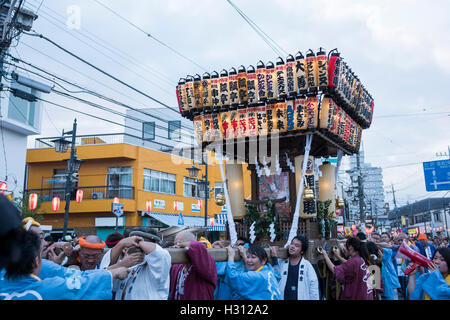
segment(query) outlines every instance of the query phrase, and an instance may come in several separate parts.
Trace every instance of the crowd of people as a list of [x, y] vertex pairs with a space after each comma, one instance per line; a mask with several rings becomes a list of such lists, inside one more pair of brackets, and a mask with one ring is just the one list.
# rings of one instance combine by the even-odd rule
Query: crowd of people
[[[305, 257], [309, 246], [306, 237], [296, 236], [287, 247], [287, 258], [279, 258], [277, 247], [270, 247], [270, 254], [260, 245], [250, 244], [246, 238], [240, 238], [233, 244], [226, 240], [220, 240], [213, 243], [188, 231], [180, 231], [171, 242], [161, 241], [156, 232], [137, 230], [123, 233], [113, 232], [104, 242], [97, 235], [83, 235], [67, 241], [54, 241], [49, 237], [45, 237], [39, 223], [31, 218], [22, 219], [16, 208], [0, 198], [1, 216], [0, 227], [0, 300], [24, 299], [53, 300], [323, 300], [317, 268]], [[421, 233], [416, 242], [403, 233], [392, 238], [388, 233], [372, 233], [369, 237], [360, 232], [342, 240], [340, 245], [320, 252], [325, 268], [338, 282], [341, 290], [338, 298], [342, 300], [450, 300], [450, 248], [442, 243], [436, 244]], [[401, 246], [407, 246], [432, 261], [428, 266], [414, 265], [412, 261], [399, 254]], [[165, 248], [184, 248], [189, 262], [184, 264], [172, 264], [170, 252]], [[227, 253], [227, 261], [215, 261], [207, 248], [224, 248]], [[372, 271], [375, 267], [380, 271], [380, 282], [374, 286]], [[404, 274], [407, 267], [414, 268], [412, 272]]]

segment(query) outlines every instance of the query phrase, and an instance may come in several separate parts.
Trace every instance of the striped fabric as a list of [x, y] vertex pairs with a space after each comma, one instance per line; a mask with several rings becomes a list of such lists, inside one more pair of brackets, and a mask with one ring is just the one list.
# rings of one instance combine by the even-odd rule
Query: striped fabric
[[211, 231], [226, 231], [227, 214], [215, 214], [214, 217], [214, 226], [209, 228], [208, 230]]

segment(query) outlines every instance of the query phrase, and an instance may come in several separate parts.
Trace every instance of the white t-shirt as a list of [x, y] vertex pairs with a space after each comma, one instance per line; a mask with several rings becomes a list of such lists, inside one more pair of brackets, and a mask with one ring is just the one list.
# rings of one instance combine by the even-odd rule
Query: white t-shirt
[[[158, 245], [156, 245], [156, 249], [152, 252], [146, 255], [143, 262], [130, 268], [130, 272], [125, 280], [114, 279], [113, 292], [115, 292], [115, 300], [122, 300], [122, 295], [124, 300], [167, 300], [169, 295], [170, 277], [171, 258], [169, 253]], [[107, 257], [108, 253], [106, 253], [101, 266], [108, 266], [110, 257]]]

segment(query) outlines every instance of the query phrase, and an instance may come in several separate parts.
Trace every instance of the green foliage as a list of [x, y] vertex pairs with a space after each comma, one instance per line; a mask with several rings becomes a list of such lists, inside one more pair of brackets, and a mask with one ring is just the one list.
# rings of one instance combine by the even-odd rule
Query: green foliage
[[279, 226], [278, 215], [276, 211], [275, 205], [272, 201], [268, 201], [265, 205], [267, 212], [259, 212], [256, 204], [249, 203], [246, 205], [247, 209], [246, 214], [244, 220], [248, 227], [252, 225], [253, 222], [255, 222], [255, 235], [258, 237], [270, 237], [270, 225], [273, 221], [276, 235], [278, 236], [280, 235]]
[[20, 210], [22, 214], [22, 218], [32, 217], [34, 220], [38, 222], [43, 220], [43, 213], [41, 207], [43, 201], [43, 197], [39, 195], [36, 209], [32, 210], [29, 209], [29, 196], [32, 192], [27, 192], [25, 193], [21, 192], [22, 196], [14, 198], [14, 203], [19, 210]]
[[334, 212], [329, 212], [329, 208], [331, 204], [331, 200], [326, 200], [328, 201], [318, 201], [318, 210], [317, 217], [322, 236], [326, 238], [329, 238], [333, 229], [337, 226], [337, 221], [333, 220], [334, 214]]

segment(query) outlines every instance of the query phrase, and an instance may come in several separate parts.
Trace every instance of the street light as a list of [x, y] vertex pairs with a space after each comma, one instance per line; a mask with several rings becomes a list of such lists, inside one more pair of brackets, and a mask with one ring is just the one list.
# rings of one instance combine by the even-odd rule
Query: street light
[[[75, 118], [72, 131], [64, 132], [61, 138], [55, 140], [51, 140], [55, 143], [55, 148], [56, 152], [63, 153], [67, 152], [69, 143], [71, 143], [71, 153], [70, 158], [68, 161], [68, 170], [66, 175], [65, 192], [65, 199], [66, 203], [65, 206], [64, 221], [63, 238], [65, 237], [67, 230], [69, 212], [70, 202], [72, 187], [72, 179], [76, 179], [76, 175], [80, 168], [82, 160], [78, 159], [76, 155], [75, 145], [76, 139], [76, 133], [77, 123]], [[64, 138], [64, 135], [72, 135], [72, 140], [70, 142]]]
[[[200, 191], [204, 191], [205, 208], [204, 225], [206, 227], [207, 227], [208, 205], [209, 188], [208, 187], [209, 184], [208, 179], [208, 166], [207, 159], [205, 160], [202, 156], [202, 161], [201, 165], [205, 165], [205, 174], [202, 178], [202, 179], [198, 181], [198, 187]], [[189, 173], [189, 177], [192, 178], [197, 178], [200, 170], [199, 168], [195, 167], [195, 164], [193, 164], [192, 167], [188, 168], [187, 169]], [[207, 153], [204, 153], [204, 156], [207, 157]]]

